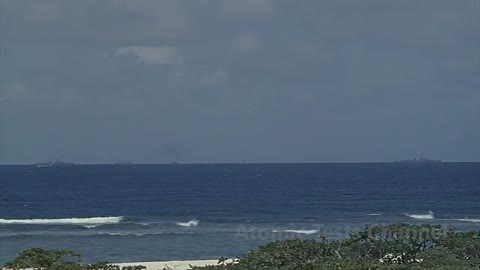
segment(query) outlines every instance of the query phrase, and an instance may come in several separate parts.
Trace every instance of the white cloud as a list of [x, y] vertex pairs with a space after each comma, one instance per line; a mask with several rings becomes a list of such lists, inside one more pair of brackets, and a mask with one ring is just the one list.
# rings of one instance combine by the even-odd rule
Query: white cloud
[[36, 108], [43, 107], [69, 108], [73, 106], [78, 106], [84, 104], [86, 98], [73, 88], [54, 88], [47, 91], [39, 91], [39, 89], [33, 88], [25, 83], [23, 82], [13, 82], [0, 87], [0, 104], [13, 104], [18, 105], [21, 103], [31, 108], [38, 107]]
[[183, 62], [177, 51], [174, 47], [168, 46], [157, 47], [153, 46], [128, 46], [124, 47], [121, 47], [114, 52], [118, 55], [132, 55], [138, 58], [138, 61], [148, 64], [169, 65], [181, 64]]
[[252, 52], [257, 51], [263, 48], [263, 42], [256, 35], [249, 33], [243, 33], [245, 34], [241, 34], [233, 39], [231, 43], [232, 48], [240, 51], [249, 53]]
[[158, 19], [164, 23], [164, 18], [173, 19], [174, 16], [176, 20], [187, 20], [184, 6], [181, 1], [173, 0], [164, 0], [160, 1], [154, 0], [138, 0], [134, 1], [128, 0], [110, 0], [109, 2], [115, 6], [124, 7], [131, 11], [148, 16], [151, 18]]
[[228, 73], [226, 70], [222, 69], [218, 69], [208, 74], [201, 80], [201, 84], [207, 87], [219, 87], [223, 86], [227, 83], [228, 79]]
[[471, 106], [476, 108], [480, 108], [480, 93], [478, 92], [471, 92], [468, 98], [468, 101], [467, 101]]
[[220, 68], [213, 69], [205, 66], [200, 68], [196, 67], [186, 66], [181, 66], [181, 68], [172, 68], [169, 73], [167, 79], [166, 77], [166, 82], [169, 89], [176, 93], [181, 93], [181, 90], [188, 90], [199, 89], [204, 90], [208, 89], [213, 90], [222, 89], [226, 87], [228, 83], [229, 78], [229, 74], [227, 70]]
[[1, 103], [5, 102], [14, 101], [24, 101], [32, 99], [32, 93], [29, 88], [25, 83], [21, 82], [14, 82], [0, 87], [0, 101]]
[[220, 14], [224, 17], [230, 19], [259, 19], [267, 17], [274, 13], [275, 11], [274, 1], [270, 0], [236, 0], [228, 1], [222, 0], [219, 2], [220, 6]]
[[172, 0], [138, 0], [134, 1], [118, 0], [108, 0], [102, 1], [90, 0], [74, 1], [52, 0], [37, 1], [33, 0], [17, 1], [10, 1], [0, 0], [0, 14], [9, 20], [0, 25], [0, 32], [5, 28], [15, 31], [15, 37], [25, 39], [43, 42], [46, 37], [50, 40], [62, 40], [66, 38], [71, 42], [83, 41], [104, 42], [118, 42], [122, 44], [131, 44], [137, 42], [143, 43], [165, 41], [190, 39], [192, 35], [192, 25], [187, 2]]

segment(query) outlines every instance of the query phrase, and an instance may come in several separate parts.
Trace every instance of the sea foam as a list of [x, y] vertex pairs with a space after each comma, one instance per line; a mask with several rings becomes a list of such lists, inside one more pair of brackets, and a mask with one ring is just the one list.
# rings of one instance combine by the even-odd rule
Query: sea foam
[[199, 223], [199, 221], [195, 219], [187, 222], [181, 222], [175, 223], [178, 225], [184, 227], [194, 227], [198, 225]]
[[428, 211], [428, 214], [411, 214], [405, 213], [406, 216], [415, 219], [426, 220], [430, 220], [434, 219], [434, 213], [432, 211]]
[[317, 230], [273, 230], [274, 233], [283, 233], [281, 232], [287, 233], [304, 234], [314, 234], [318, 232]]
[[113, 224], [118, 223], [122, 221], [123, 217], [101, 217], [79, 218], [70, 218], [48, 219], [0, 219], [0, 224], [15, 224], [38, 225], [92, 225]]
[[465, 218], [461, 219], [453, 219], [457, 221], [467, 222], [480, 223], [480, 219], [474, 219]]

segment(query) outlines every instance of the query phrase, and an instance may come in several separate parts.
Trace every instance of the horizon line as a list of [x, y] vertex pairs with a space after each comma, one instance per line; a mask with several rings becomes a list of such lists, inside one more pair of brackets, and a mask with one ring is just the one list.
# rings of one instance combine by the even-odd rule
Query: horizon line
[[[277, 164], [377, 164], [381, 163], [408, 164], [425, 164], [452, 163], [480, 163], [480, 161], [446, 161], [436, 162], [414, 163], [405, 163], [394, 161], [308, 161], [300, 162], [293, 161], [289, 162], [152, 162], [154, 163], [146, 162], [128, 162], [122, 163], [118, 162], [104, 163], [95, 163], [81, 162], [79, 163], [71, 162], [71, 164], [64, 165], [63, 167], [75, 166], [90, 165], [109, 165], [122, 166], [145, 165], [255, 165], [268, 164], [272, 165]], [[47, 162], [40, 162], [38, 163], [0, 163], [0, 166], [32, 166]]]

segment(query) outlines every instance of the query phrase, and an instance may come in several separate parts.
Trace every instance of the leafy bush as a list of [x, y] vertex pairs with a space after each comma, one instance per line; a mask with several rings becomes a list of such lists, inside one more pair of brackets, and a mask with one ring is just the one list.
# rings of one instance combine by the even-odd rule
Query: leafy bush
[[453, 229], [446, 231], [440, 226], [425, 225], [394, 224], [386, 226], [368, 226], [362, 231], [351, 234], [349, 238], [343, 241], [335, 241], [329, 242], [324, 239], [319, 241], [307, 240], [293, 240], [279, 241], [265, 245], [239, 259], [238, 263], [221, 266], [193, 267], [194, 270], [300, 270], [339, 269], [349, 270], [366, 269], [430, 269], [449, 270], [480, 269], [480, 233], [475, 231], [466, 233], [458, 232]]
[[29, 268], [33, 269], [52, 270], [141, 270], [147, 268], [143, 266], [131, 266], [121, 267], [117, 265], [112, 265], [107, 262], [99, 262], [95, 264], [80, 264], [81, 254], [75, 251], [55, 249], [53, 250], [46, 250], [39, 248], [32, 248], [21, 252], [13, 261], [6, 263], [4, 267], [8, 269], [25, 269]]
[[449, 229], [445, 238], [441, 239], [441, 243], [442, 247], [446, 248], [449, 252], [457, 257], [457, 258], [470, 260], [473, 259], [480, 259], [480, 231], [462, 232], [458, 232], [454, 229]]
[[385, 257], [388, 254], [393, 254], [397, 256], [403, 256], [402, 260], [407, 262], [415, 259], [416, 255], [431, 248], [437, 247], [441, 238], [443, 237], [444, 231], [441, 226], [423, 225], [419, 226], [399, 223], [386, 226], [376, 225], [367, 226], [364, 231], [351, 234], [349, 239], [345, 240], [343, 243], [349, 255], [349, 256], [356, 255], [360, 257], [376, 258], [380, 259]]
[[[480, 269], [480, 231], [459, 232], [454, 229], [445, 230], [440, 226], [424, 225], [394, 224], [386, 226], [368, 226], [362, 231], [351, 234], [349, 238], [343, 241], [328, 241], [322, 238], [317, 241], [313, 240], [293, 240], [277, 241], [264, 245], [233, 262], [228, 262], [224, 257], [219, 261], [219, 266], [191, 267], [192, 270], [318, 270], [322, 269], [367, 270], [381, 269], [394, 270], [412, 269], [417, 270], [453, 270]], [[5, 265], [6, 268], [15, 269], [30, 268], [50, 270], [137, 270], [146, 269], [142, 266], [121, 267], [104, 262], [93, 264], [83, 264], [79, 263], [81, 256], [77, 252], [65, 250], [46, 250], [35, 248], [21, 252], [18, 257]]]
[[81, 257], [81, 254], [77, 252], [68, 250], [61, 250], [57, 249], [53, 250], [46, 250], [39, 248], [33, 248], [31, 249], [25, 250], [20, 253], [19, 256], [12, 261], [5, 264], [5, 267], [11, 269], [39, 268], [52, 269], [56, 269], [57, 266], [69, 267], [76, 264], [75, 261], [78, 262]]
[[273, 242], [261, 247], [256, 251], [252, 252], [241, 260], [243, 265], [268, 267], [269, 269], [274, 268], [279, 268], [288, 265], [297, 264], [301, 264], [318, 261], [324, 258], [334, 256], [335, 251], [330, 243], [320, 243], [313, 240], [299, 240], [290, 240]]

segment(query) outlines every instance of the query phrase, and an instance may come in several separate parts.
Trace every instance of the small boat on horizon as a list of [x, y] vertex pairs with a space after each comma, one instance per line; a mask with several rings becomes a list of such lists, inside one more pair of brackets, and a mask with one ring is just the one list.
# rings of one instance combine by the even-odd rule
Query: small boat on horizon
[[181, 165], [181, 163], [176, 161], [171, 162], [167, 163], [169, 165]]
[[396, 163], [439, 163], [443, 161], [441, 160], [436, 160], [425, 158], [423, 155], [418, 158], [416, 157], [413, 159], [405, 160], [393, 161]]
[[50, 161], [49, 162], [39, 163], [33, 164], [34, 167], [39, 167], [37, 168], [46, 167], [61, 167], [72, 166], [76, 164], [72, 162], [71, 162], [53, 161], [55, 162]]
[[133, 165], [133, 162], [129, 161], [117, 161], [119, 162], [115, 162], [114, 165]]

